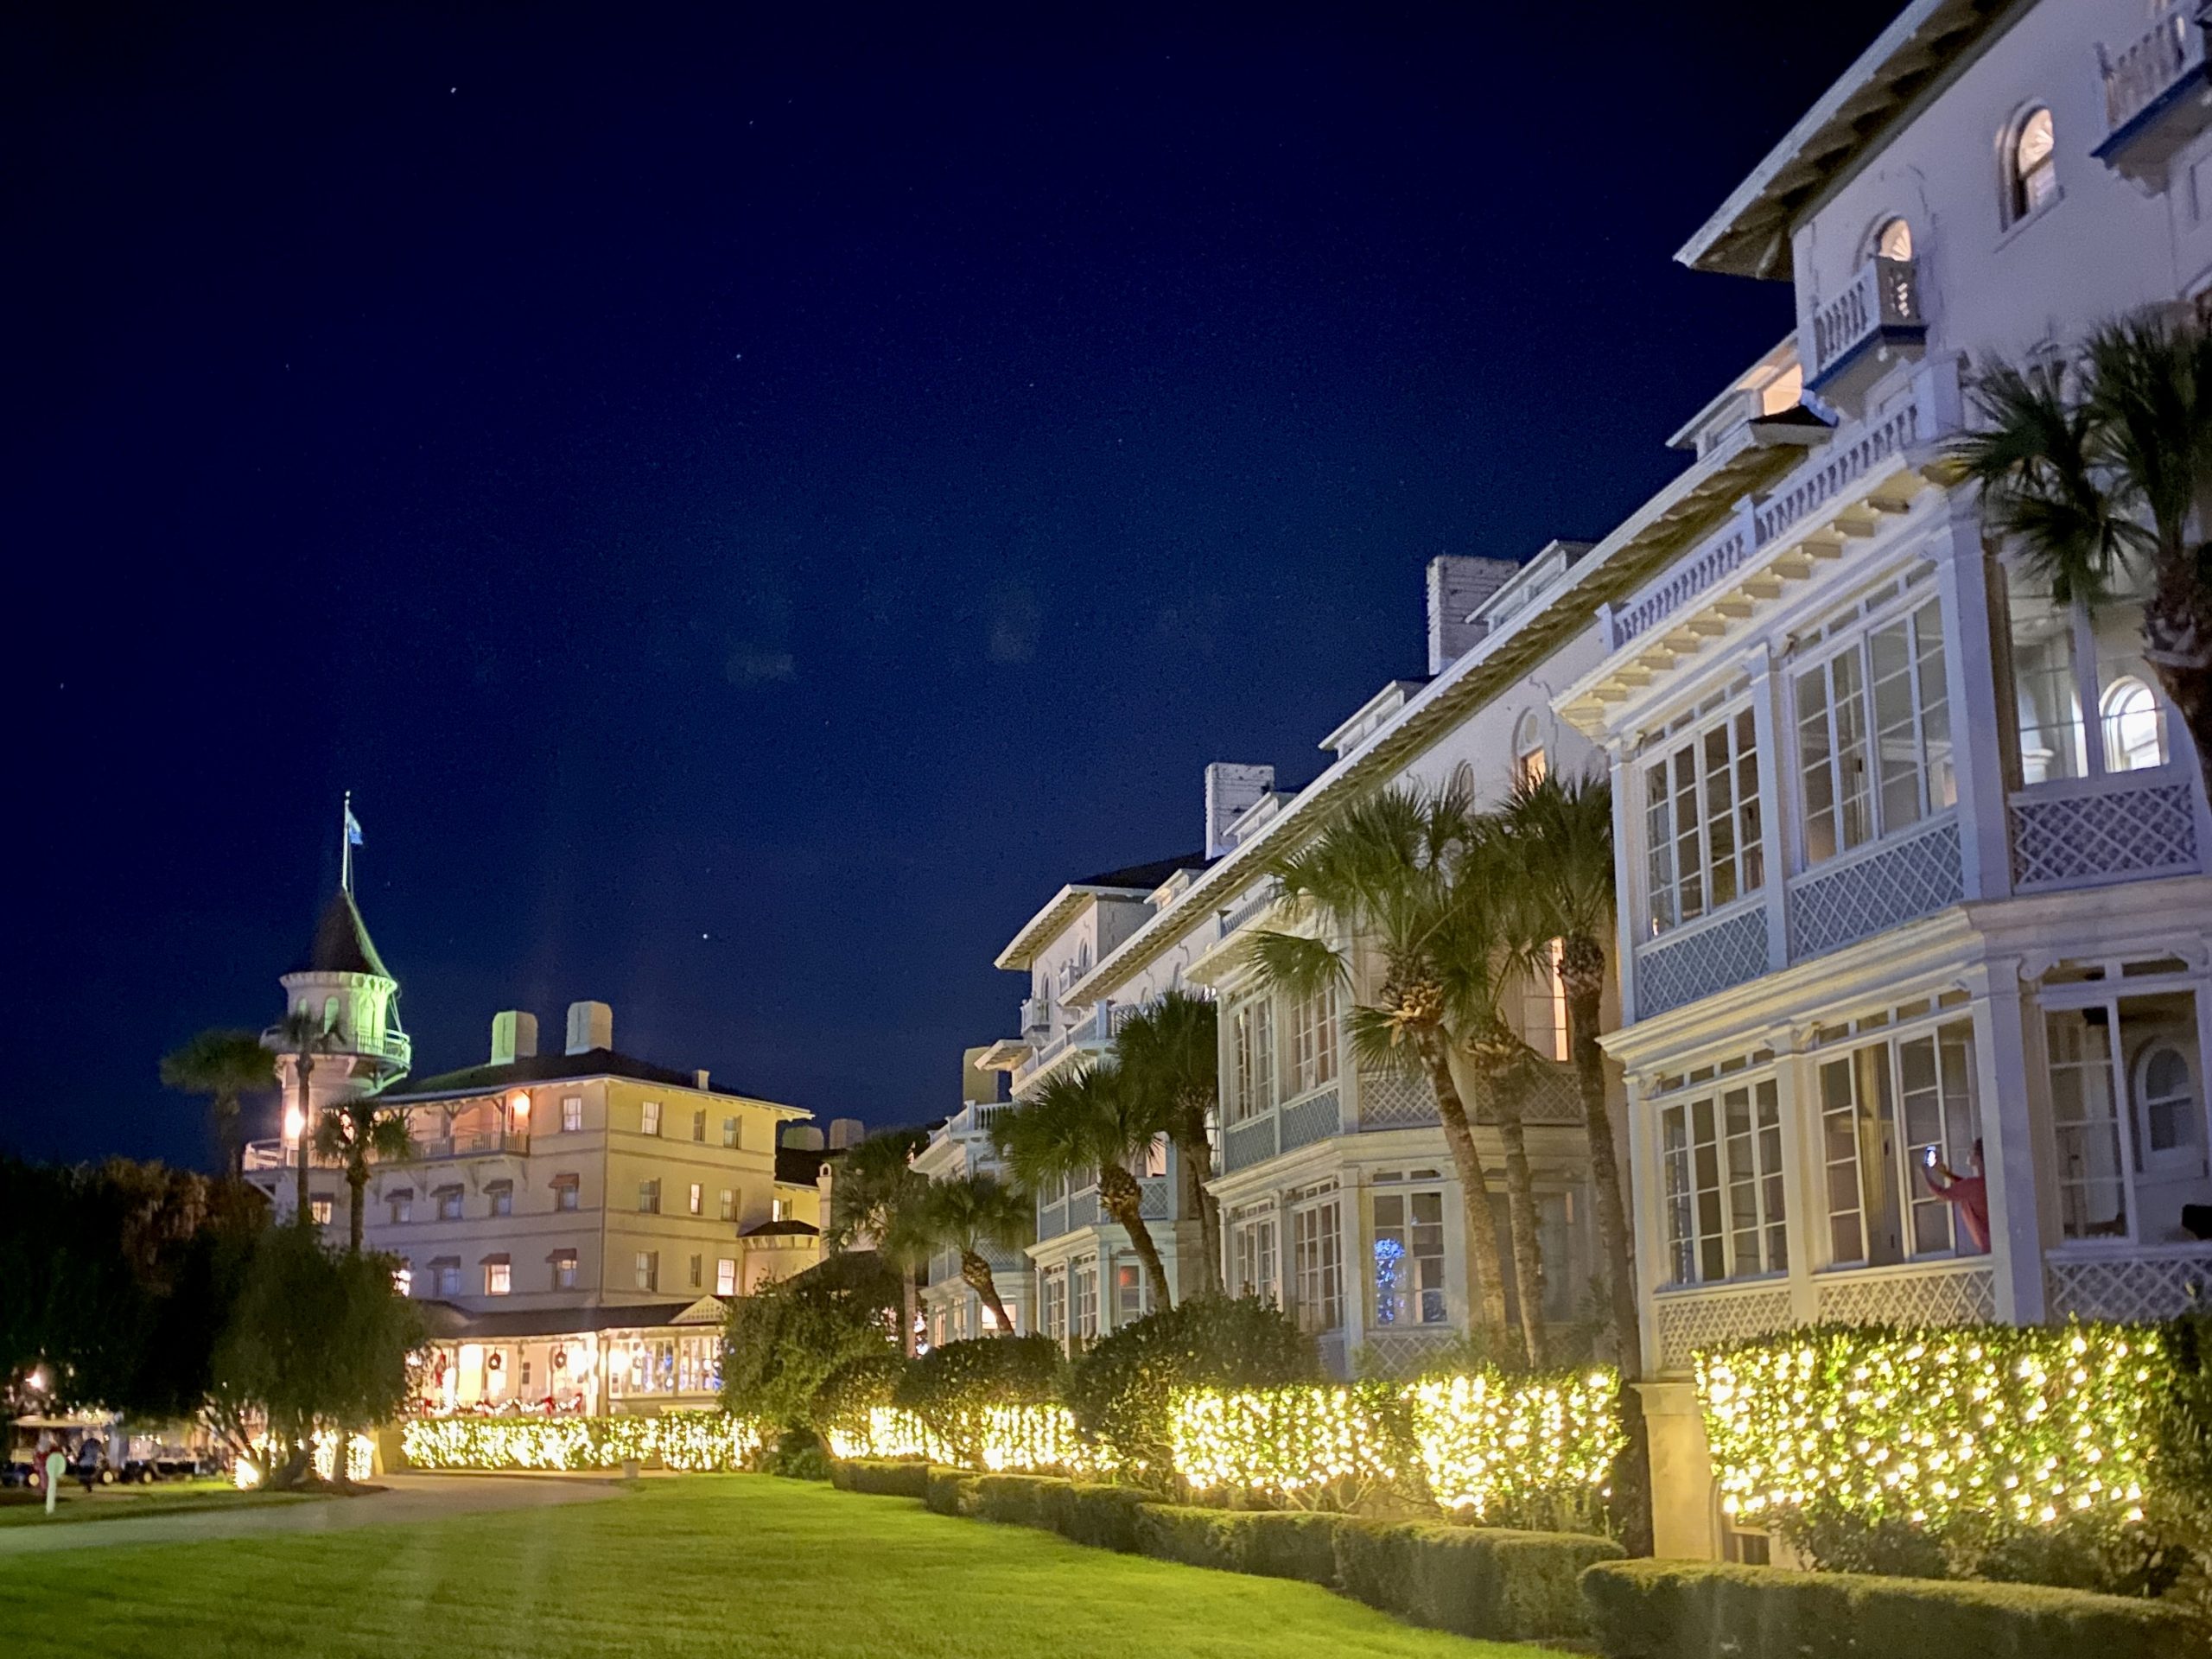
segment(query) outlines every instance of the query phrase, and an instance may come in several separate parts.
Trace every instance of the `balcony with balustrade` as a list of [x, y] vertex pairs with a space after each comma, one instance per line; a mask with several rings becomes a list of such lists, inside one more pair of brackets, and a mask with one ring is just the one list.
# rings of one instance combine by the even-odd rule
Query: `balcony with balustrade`
[[1866, 259], [1841, 292], [1814, 309], [1805, 335], [1811, 341], [1807, 385], [1833, 404], [1855, 398], [1900, 355], [1916, 356], [1927, 336], [1915, 261], [1877, 256]]
[[[1332, 1137], [1387, 1130], [1436, 1127], [1441, 1124], [1433, 1090], [1425, 1079], [1405, 1071], [1363, 1068], [1349, 1079], [1338, 1077], [1230, 1125], [1222, 1135], [1219, 1174], [1236, 1174]], [[1522, 1107], [1523, 1122], [1532, 1127], [1580, 1127], [1584, 1116], [1576, 1078], [1569, 1065], [1536, 1060], [1534, 1078]], [[1496, 1105], [1480, 1095], [1466, 1102], [1478, 1125], [1496, 1123]]]
[[2212, 125], [2212, 86], [2206, 74], [2206, 10], [2201, 0], [2176, 0], [2158, 12], [2143, 34], [2113, 48], [2100, 41], [2094, 50], [2102, 92], [2107, 136], [2091, 153], [2125, 175], [2155, 188], [2163, 182], [2169, 161], [2186, 144]]

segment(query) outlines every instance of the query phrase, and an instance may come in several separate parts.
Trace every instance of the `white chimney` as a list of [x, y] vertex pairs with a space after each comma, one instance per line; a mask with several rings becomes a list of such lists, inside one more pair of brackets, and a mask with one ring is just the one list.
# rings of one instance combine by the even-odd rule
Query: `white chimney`
[[509, 1064], [518, 1059], [535, 1057], [538, 1051], [538, 1021], [534, 1014], [510, 1009], [495, 1014], [493, 1023], [490, 1060], [493, 1065]]
[[1427, 569], [1427, 672], [1438, 675], [1479, 641], [1487, 631], [1485, 625], [1470, 620], [1472, 613], [1516, 574], [1521, 567], [1516, 562], [1459, 556], [1440, 556], [1431, 560]]
[[709, 1069], [702, 1067], [695, 1070], [695, 1088], [703, 1092], [709, 1090]]
[[577, 1001], [569, 1005], [566, 1020], [566, 1054], [577, 1055], [598, 1049], [612, 1049], [612, 1013], [610, 1005], [594, 1001]]
[[861, 1121], [849, 1118], [838, 1118], [831, 1121], [829, 1127], [828, 1143], [830, 1150], [843, 1150], [856, 1145], [865, 1138], [866, 1131]]
[[823, 1134], [820, 1128], [809, 1125], [793, 1125], [786, 1128], [783, 1133], [782, 1144], [795, 1150], [820, 1151], [824, 1149]]
[[1229, 850], [1231, 844], [1226, 834], [1230, 823], [1241, 813], [1274, 789], [1275, 773], [1273, 766], [1217, 762], [1208, 765], [1205, 772], [1205, 856], [1214, 859]]

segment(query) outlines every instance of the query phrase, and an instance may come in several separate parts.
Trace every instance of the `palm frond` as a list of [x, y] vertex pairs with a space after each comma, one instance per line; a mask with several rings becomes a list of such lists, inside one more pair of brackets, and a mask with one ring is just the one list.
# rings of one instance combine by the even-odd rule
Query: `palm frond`
[[1240, 948], [1240, 960], [1262, 984], [1299, 999], [1331, 988], [1348, 987], [1351, 979], [1344, 956], [1324, 940], [1300, 935], [1265, 930], [1253, 933]]

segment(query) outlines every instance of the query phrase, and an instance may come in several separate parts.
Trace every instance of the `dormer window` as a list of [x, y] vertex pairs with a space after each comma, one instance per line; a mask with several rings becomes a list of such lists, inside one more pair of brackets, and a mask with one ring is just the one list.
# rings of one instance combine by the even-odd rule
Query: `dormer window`
[[2038, 212], [2056, 196], [2058, 188], [2056, 168], [2055, 130], [2051, 112], [2046, 106], [2031, 109], [2015, 124], [2007, 149], [2007, 218], [2015, 223]]
[[1901, 216], [1887, 219], [1876, 232], [1873, 249], [1875, 257], [1901, 263], [1910, 263], [1914, 257], [1912, 232], [1909, 221]]

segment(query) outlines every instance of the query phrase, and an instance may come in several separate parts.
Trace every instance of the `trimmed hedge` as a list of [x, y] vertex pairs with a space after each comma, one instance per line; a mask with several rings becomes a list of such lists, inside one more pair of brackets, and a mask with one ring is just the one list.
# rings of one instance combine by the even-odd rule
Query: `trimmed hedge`
[[1146, 1506], [1135, 1517], [1136, 1548], [1148, 1556], [1188, 1565], [1249, 1574], [1296, 1580], [1333, 1589], [1337, 1577], [1335, 1534], [1344, 1517], [1332, 1514], [1296, 1511], [1228, 1511], [1198, 1507], [1157, 1504]]
[[832, 1460], [830, 1465], [830, 1478], [834, 1488], [860, 1493], [926, 1499], [930, 1465], [922, 1461], [911, 1459]]
[[1042, 1528], [1046, 1526], [1042, 1507], [1043, 1492], [1046, 1488], [1068, 1484], [1053, 1478], [1016, 1474], [999, 1474], [973, 1477], [974, 1500], [971, 1513], [979, 1518], [1001, 1523]]
[[1039, 1496], [1040, 1522], [1076, 1544], [1132, 1554], [1138, 1549], [1138, 1520], [1147, 1507], [1143, 1494], [1129, 1488], [1098, 1483], [1053, 1482]]
[[923, 1501], [931, 1511], [949, 1516], [972, 1516], [976, 1512], [978, 1478], [961, 1470], [925, 1465], [926, 1472]]
[[2204, 1651], [2202, 1636], [2178, 1609], [2160, 1603], [2033, 1586], [1893, 1579], [1700, 1563], [1639, 1561], [1597, 1563], [1582, 1573], [1580, 1585], [1593, 1633], [1607, 1659], [1834, 1659], [1869, 1654], [1916, 1654], [2015, 1659], [2167, 1659]]
[[1618, 1560], [1624, 1552], [1611, 1541], [1582, 1535], [1533, 1533], [1423, 1523], [1387, 1525], [1347, 1522], [1334, 1533], [1338, 1580], [1345, 1594], [1414, 1624], [1473, 1637], [1514, 1640], [1586, 1636], [1591, 1627], [1579, 1582], [1584, 1570], [1597, 1562]]

